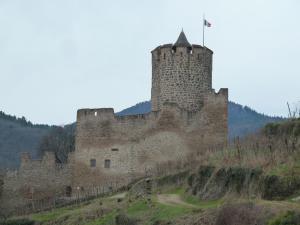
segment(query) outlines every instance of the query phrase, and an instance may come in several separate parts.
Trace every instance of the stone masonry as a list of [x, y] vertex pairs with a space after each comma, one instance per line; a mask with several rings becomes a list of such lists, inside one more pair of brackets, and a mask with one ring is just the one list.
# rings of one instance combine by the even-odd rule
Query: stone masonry
[[67, 190], [71, 188], [71, 181], [72, 173], [71, 164], [56, 164], [54, 154], [49, 152], [45, 154], [41, 160], [32, 160], [28, 153], [23, 153], [21, 157], [21, 164], [18, 171], [8, 171], [4, 178], [4, 182], [2, 194], [0, 201], [0, 211], [10, 212], [11, 211], [18, 211], [22, 210], [29, 205], [34, 208], [34, 203], [43, 200], [51, 201], [54, 199], [66, 195]]

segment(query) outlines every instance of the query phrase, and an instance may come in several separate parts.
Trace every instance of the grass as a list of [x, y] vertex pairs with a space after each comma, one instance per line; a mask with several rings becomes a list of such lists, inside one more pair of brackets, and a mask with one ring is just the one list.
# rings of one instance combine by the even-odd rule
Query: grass
[[[53, 209], [53, 210], [45, 212], [37, 213], [30, 215], [29, 218], [37, 222], [45, 222], [54, 221], [59, 219], [66, 218], [66, 223], [69, 222], [72, 224], [72, 220], [77, 220], [75, 219], [81, 220], [84, 215], [91, 213], [98, 207], [99, 207], [99, 199], [90, 202], [78, 205], [60, 208]], [[108, 214], [103, 217], [99, 218], [95, 223], [96, 224], [106, 224], [106, 220], [109, 220], [110, 216], [111, 216], [109, 212]], [[113, 204], [112, 203], [111, 199], [105, 198], [106, 199], [102, 199], [105, 204], [110, 206]], [[104, 220], [104, 223], [101, 223], [102, 220]], [[90, 223], [93, 224], [94, 220]]]
[[153, 222], [158, 221], [167, 221], [172, 220], [188, 213], [192, 213], [193, 209], [187, 207], [174, 205], [175, 206], [166, 205], [159, 203], [154, 199], [153, 199], [152, 203], [147, 203], [147, 201], [141, 200], [138, 201], [130, 205], [127, 210], [127, 216], [135, 218], [140, 219], [144, 221], [147, 221], [146, 224], [153, 224]]
[[71, 208], [58, 208], [48, 212], [39, 213], [33, 214], [30, 216], [31, 218], [32, 219], [39, 222], [45, 222], [57, 219], [58, 218], [61, 216], [66, 215], [66, 214], [71, 212], [74, 213], [74, 208], [70, 207]]
[[193, 209], [182, 206], [173, 205], [175, 206], [166, 205], [159, 203], [157, 203], [152, 215], [151, 221], [164, 220], [172, 220], [186, 214], [194, 212], [193, 211]]
[[116, 215], [117, 215], [116, 211], [112, 211], [114, 212], [111, 212], [98, 219], [85, 224], [86, 225], [111, 225], [109, 224], [113, 225], [115, 220]]
[[[176, 194], [180, 196], [184, 202], [197, 206], [194, 208], [179, 204], [169, 205], [163, 204], [157, 201], [156, 194], [152, 196], [152, 200], [150, 203], [145, 200], [137, 200], [130, 203], [125, 202], [121, 205], [114, 200], [105, 198], [103, 199], [98, 199], [88, 204], [72, 207], [59, 208], [48, 212], [32, 214], [29, 218], [39, 222], [46, 222], [58, 220], [64, 220], [64, 224], [75, 224], [72, 222], [77, 222], [77, 224], [94, 225], [113, 225], [115, 222], [115, 218], [118, 214], [117, 207], [123, 206], [120, 210], [124, 210], [124, 213], [130, 217], [140, 220], [145, 225], [151, 225], [158, 221], [173, 221], [185, 215], [186, 216], [201, 212], [207, 209], [213, 209], [218, 207], [223, 204], [224, 200], [202, 201], [195, 196], [186, 193], [184, 187], [174, 188], [165, 189], [161, 192], [165, 194]], [[280, 208], [287, 210], [293, 210], [298, 208], [300, 204], [283, 201], [273, 202], [275, 201], [260, 201], [254, 203], [271, 207]], [[100, 201], [107, 207], [113, 211], [107, 211], [107, 213], [99, 218], [96, 218], [92, 220], [88, 219], [87, 215], [91, 214], [99, 205]]]
[[157, 202], [157, 200], [154, 196], [151, 203], [149, 203], [145, 200], [140, 200], [129, 205], [126, 212], [129, 217], [140, 219], [144, 221], [149, 221], [144, 224], [152, 224], [156, 221], [171, 221], [179, 217], [197, 212], [203, 209], [215, 208], [222, 204], [222, 200], [206, 201], [199, 201], [198, 197], [191, 196], [186, 193], [183, 188], [174, 188], [162, 191], [167, 194], [176, 194], [182, 197], [184, 202], [197, 206], [194, 208], [188, 207], [184, 205], [167, 205]]
[[142, 200], [135, 202], [128, 207], [127, 212], [128, 215], [134, 217], [138, 217], [144, 215], [147, 211], [151, 210], [150, 206], [146, 201]]

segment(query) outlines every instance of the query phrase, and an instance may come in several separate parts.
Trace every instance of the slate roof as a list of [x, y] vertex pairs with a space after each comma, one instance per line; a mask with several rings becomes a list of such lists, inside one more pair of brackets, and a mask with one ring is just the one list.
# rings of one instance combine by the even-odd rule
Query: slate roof
[[173, 46], [174, 47], [187, 47], [191, 48], [192, 47], [190, 43], [188, 41], [183, 30], [182, 30], [176, 42]]

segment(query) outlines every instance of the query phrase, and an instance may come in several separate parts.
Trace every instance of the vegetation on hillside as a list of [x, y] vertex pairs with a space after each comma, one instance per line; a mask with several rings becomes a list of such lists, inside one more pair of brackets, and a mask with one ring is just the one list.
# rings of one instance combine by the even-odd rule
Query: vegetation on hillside
[[[174, 175], [174, 176], [154, 178], [153, 182], [156, 182], [151, 191], [147, 196], [138, 194], [132, 189], [128, 192], [115, 195], [109, 195], [78, 203], [67, 207], [57, 208], [48, 211], [36, 213], [16, 218], [11, 218], [1, 223], [7, 225], [17, 224], [64, 225], [71, 225], [75, 224], [80, 225], [151, 225], [192, 225], [196, 224], [201, 225], [273, 225], [299, 225], [300, 203], [287, 200], [281, 201], [263, 201], [259, 199], [254, 199], [250, 200], [236, 196], [229, 195], [217, 200], [203, 200], [187, 191], [187, 183], [174, 179], [182, 176]], [[28, 223], [17, 223], [23, 221]]]
[[74, 151], [75, 147], [75, 127], [72, 123], [72, 125], [68, 125], [64, 127], [53, 127], [51, 128], [49, 133], [43, 137], [38, 148], [38, 153], [40, 158], [44, 153], [45, 152], [54, 152], [56, 157], [56, 161], [59, 163], [66, 163], [68, 158], [69, 153]]

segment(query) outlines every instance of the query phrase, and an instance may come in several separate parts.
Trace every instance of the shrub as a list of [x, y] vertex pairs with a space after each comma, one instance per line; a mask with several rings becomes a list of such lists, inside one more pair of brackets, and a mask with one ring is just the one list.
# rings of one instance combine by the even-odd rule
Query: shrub
[[285, 214], [278, 217], [271, 221], [270, 221], [268, 225], [300, 225], [300, 213], [297, 213], [293, 211], [289, 211], [285, 213]]
[[289, 177], [281, 177], [274, 175], [269, 175], [271, 176], [266, 176], [263, 181], [263, 185], [262, 196], [263, 199], [272, 200], [281, 200], [286, 198], [294, 194], [300, 187], [300, 180]]
[[295, 125], [293, 131], [293, 135], [296, 137], [300, 136], [300, 120], [298, 120]]
[[279, 123], [270, 123], [266, 125], [265, 124], [264, 131], [265, 135], [270, 136], [268, 135], [274, 136], [272, 135], [277, 135], [279, 133], [279, 129], [280, 125]]
[[137, 223], [138, 222], [134, 219], [128, 217], [128, 216], [124, 214], [120, 214], [116, 216], [116, 225], [136, 225]]
[[256, 206], [252, 203], [241, 203], [237, 204], [228, 204], [223, 206], [220, 210], [217, 217], [216, 225], [251, 225], [255, 224], [258, 225], [262, 225], [264, 224], [264, 220], [262, 210], [260, 207]]

